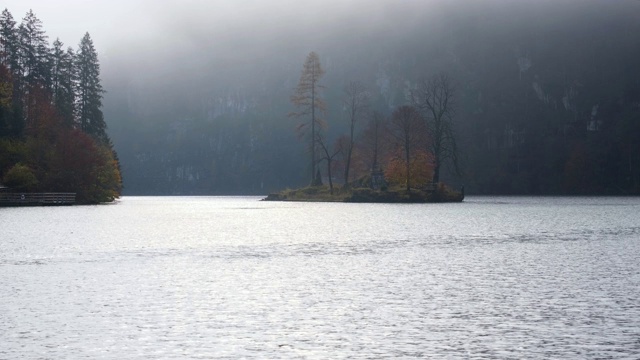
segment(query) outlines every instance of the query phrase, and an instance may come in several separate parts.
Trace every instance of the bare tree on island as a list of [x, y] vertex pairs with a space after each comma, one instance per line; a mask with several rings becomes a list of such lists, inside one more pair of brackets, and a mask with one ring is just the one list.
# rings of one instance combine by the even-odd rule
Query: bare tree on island
[[354, 146], [354, 138], [356, 122], [365, 116], [368, 109], [369, 101], [369, 94], [363, 84], [356, 81], [351, 81], [345, 88], [345, 94], [344, 105], [345, 109], [348, 113], [348, 119], [350, 127], [349, 137], [344, 149], [345, 155], [344, 182], [345, 186], [349, 187], [349, 176]]
[[346, 136], [338, 139], [335, 143], [333, 151], [330, 151], [326, 141], [321, 133], [317, 135], [316, 142], [322, 152], [322, 157], [318, 160], [323, 161], [324, 159], [327, 163], [327, 173], [329, 184], [330, 194], [333, 195], [333, 185], [332, 172], [333, 160], [339, 155], [343, 153], [347, 142]]
[[430, 139], [428, 147], [433, 157], [433, 184], [440, 182], [440, 170], [442, 165], [447, 161], [451, 161], [454, 166], [456, 172], [459, 173], [457, 147], [453, 124], [453, 118], [455, 114], [455, 107], [454, 103], [455, 95], [455, 90], [451, 81], [444, 73], [430, 78], [419, 80], [416, 89], [411, 91], [411, 99], [415, 107], [422, 112]]
[[319, 136], [319, 132], [324, 124], [319, 116], [326, 109], [326, 105], [319, 95], [319, 89], [322, 88], [319, 84], [320, 78], [324, 75], [324, 71], [321, 67], [319, 57], [315, 52], [311, 52], [307, 57], [302, 70], [299, 82], [290, 100], [300, 111], [290, 113], [289, 116], [296, 117], [305, 117], [310, 116], [310, 119], [301, 122], [296, 128], [298, 135], [302, 137], [307, 136], [310, 142], [311, 164], [311, 185], [319, 185], [316, 180], [316, 168], [317, 164], [316, 149], [316, 143]]
[[360, 141], [360, 147], [365, 158], [366, 167], [368, 171], [376, 171], [380, 166], [380, 156], [383, 151], [383, 139], [386, 128], [386, 119], [379, 111], [373, 111], [372, 116], [362, 133]]

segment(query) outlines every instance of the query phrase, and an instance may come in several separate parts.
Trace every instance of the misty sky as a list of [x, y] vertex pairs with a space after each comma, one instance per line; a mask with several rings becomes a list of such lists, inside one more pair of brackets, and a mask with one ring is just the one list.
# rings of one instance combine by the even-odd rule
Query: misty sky
[[[84, 33], [88, 31], [92, 36], [99, 52], [108, 54], [118, 51], [118, 46], [149, 41], [184, 40], [199, 41], [203, 37], [223, 42], [259, 35], [264, 36], [297, 27], [322, 27], [351, 19], [355, 26], [366, 22], [379, 24], [385, 21], [390, 7], [399, 3], [387, 0], [371, 1], [358, 0], [354, 1], [328, 0], [317, 2], [290, 0], [161, 0], [66, 0], [62, 1], [40, 0], [4, 0], [1, 6], [9, 9], [18, 23], [30, 8], [41, 19], [51, 42], [57, 36], [67, 45], [75, 47]], [[402, 6], [407, 9], [427, 3], [427, 1], [405, 0]]]
[[65, 45], [76, 48], [85, 32], [90, 32], [99, 55], [104, 79], [113, 78], [112, 73], [131, 78], [149, 74], [152, 78], [168, 72], [185, 72], [175, 66], [185, 69], [211, 68], [211, 64], [232, 64], [252, 62], [257, 59], [289, 57], [299, 63], [309, 51], [325, 52], [326, 45], [339, 39], [343, 43], [360, 41], [362, 35], [371, 39], [379, 31], [400, 32], [421, 21], [425, 13], [429, 13], [446, 1], [438, 0], [406, 0], [399, 2], [395, 0], [327, 0], [320, 2], [292, 0], [117, 0], [5, 0], [0, 6], [9, 9], [18, 24], [30, 8], [42, 22], [51, 43], [57, 36]]
[[[349, 0], [302, 1], [298, 0], [52, 0], [4, 0], [0, 6], [9, 9], [18, 23], [30, 8], [42, 21], [51, 43], [57, 36], [68, 46], [76, 47], [83, 34], [88, 31], [91, 35], [102, 60], [118, 55], [153, 51], [176, 45], [178, 51], [204, 47], [217, 47], [224, 51], [275, 45], [282, 42], [298, 43], [305, 42], [309, 50], [315, 50], [325, 37], [330, 37], [340, 30], [347, 36], [352, 32], [367, 34], [372, 30], [401, 31], [417, 23], [423, 24], [431, 22], [428, 17], [443, 19], [436, 14], [445, 6], [454, 14], [465, 11], [477, 12], [491, 6], [484, 6], [499, 0]], [[511, 8], [523, 3], [536, 4], [578, 4], [589, 0], [563, 0], [557, 1], [541, 0], [526, 2], [502, 0], [500, 8]]]
[[[223, 66], [243, 64], [250, 66], [270, 59], [271, 63], [301, 62], [309, 51], [316, 51], [323, 55], [345, 53], [353, 48], [375, 44], [383, 37], [390, 43], [401, 43], [412, 39], [418, 47], [428, 47], [429, 38], [447, 41], [454, 27], [467, 25], [469, 16], [481, 19], [488, 14], [492, 20], [487, 24], [505, 29], [520, 25], [510, 16], [516, 13], [531, 15], [534, 19], [533, 23], [541, 24], [553, 13], [561, 23], [564, 16], [575, 11], [588, 3], [614, 3], [602, 0], [534, 0], [526, 1], [504, 0], [337, 0], [312, 1], [286, 0], [5, 0], [0, 7], [9, 9], [18, 23], [31, 8], [40, 19], [51, 43], [58, 36], [66, 46], [76, 48], [83, 34], [88, 31], [92, 37], [100, 58], [104, 79], [112, 78], [114, 74], [131, 78], [146, 73], [150, 77], [164, 76], [169, 72], [182, 73], [190, 69], [216, 69], [220, 73]], [[546, 12], [529, 11], [544, 8]], [[618, 0], [627, 3], [632, 0]]]

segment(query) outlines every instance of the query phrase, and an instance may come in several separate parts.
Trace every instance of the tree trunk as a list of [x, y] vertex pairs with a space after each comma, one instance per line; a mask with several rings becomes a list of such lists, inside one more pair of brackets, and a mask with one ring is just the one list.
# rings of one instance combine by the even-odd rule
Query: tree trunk
[[314, 104], [315, 98], [315, 84], [313, 84], [311, 94], [311, 105], [312, 103], [311, 109], [312, 113], [311, 128], [311, 135], [312, 139], [311, 144], [311, 185], [313, 186], [315, 182], [316, 168], [316, 164], [315, 149], [316, 143], [315, 120], [315, 108]]
[[329, 180], [330, 194], [333, 195], [333, 185], [332, 181], [331, 164], [331, 159], [329, 156], [327, 160], [328, 176]]
[[352, 139], [348, 150], [348, 152], [346, 162], [345, 169], [344, 186], [347, 187], [349, 186], [349, 172], [352, 154], [353, 147], [353, 143]]
[[433, 181], [432, 179], [433, 184], [435, 184], [439, 183], [440, 175], [440, 169], [441, 165], [437, 159], [434, 165], [433, 176]]
[[408, 143], [405, 147], [405, 155], [406, 175], [406, 190], [409, 194], [410, 190], [410, 155], [409, 146]]

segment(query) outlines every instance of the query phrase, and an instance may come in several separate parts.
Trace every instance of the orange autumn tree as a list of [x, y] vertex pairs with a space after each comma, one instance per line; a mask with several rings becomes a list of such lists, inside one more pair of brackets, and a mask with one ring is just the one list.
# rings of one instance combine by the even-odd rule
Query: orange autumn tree
[[51, 187], [67, 192], [77, 192], [78, 200], [85, 203], [111, 202], [118, 197], [121, 189], [121, 180], [118, 163], [109, 147], [96, 141], [90, 136], [78, 129], [67, 129], [61, 133], [52, 161], [50, 175], [48, 179]]
[[121, 177], [118, 163], [110, 144], [101, 142], [80, 129], [64, 127], [57, 110], [50, 100], [50, 94], [44, 89], [40, 88], [31, 92], [31, 116], [26, 128], [26, 150], [27, 154], [26, 163], [34, 170], [38, 185], [35, 191], [72, 192], [78, 193], [76, 199], [79, 203], [91, 203], [110, 202], [119, 196], [121, 189]]
[[373, 111], [361, 134], [355, 146], [353, 158], [353, 170], [356, 178], [360, 178], [369, 175], [374, 171], [386, 166], [384, 162], [388, 152], [389, 142], [386, 138], [388, 134], [388, 125], [387, 118], [379, 112]]
[[49, 191], [47, 184], [46, 178], [50, 170], [51, 162], [59, 134], [59, 119], [55, 107], [51, 104], [49, 92], [41, 86], [34, 85], [25, 96], [29, 104], [29, 115], [26, 119], [25, 124], [25, 142], [27, 157], [22, 160], [30, 166], [34, 171], [40, 185], [37, 191]]
[[[385, 169], [385, 179], [389, 184], [404, 185], [408, 184], [409, 188], [421, 188], [431, 183], [433, 176], [433, 157], [423, 149], [416, 150], [410, 158], [408, 163], [402, 158], [401, 149], [396, 149], [396, 153], [388, 156]], [[407, 173], [410, 175], [407, 181]]]
[[411, 106], [405, 105], [397, 108], [392, 114], [388, 132], [392, 150], [390, 151], [385, 174], [389, 183], [403, 184], [408, 193], [412, 187], [416, 187], [415, 181], [422, 172], [419, 170], [423, 164], [418, 159], [426, 157], [418, 155], [424, 153], [426, 134], [424, 123], [417, 109]]

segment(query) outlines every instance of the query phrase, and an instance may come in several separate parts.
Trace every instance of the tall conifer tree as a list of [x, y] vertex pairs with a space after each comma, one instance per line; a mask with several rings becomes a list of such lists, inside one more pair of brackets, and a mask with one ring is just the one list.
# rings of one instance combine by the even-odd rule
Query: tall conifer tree
[[6, 99], [2, 110], [3, 134], [13, 137], [19, 137], [22, 133], [24, 126], [24, 121], [22, 117], [22, 93], [21, 91], [22, 73], [19, 60], [19, 48], [18, 29], [15, 21], [11, 13], [5, 8], [0, 15], [0, 61], [4, 67], [3, 76], [3, 83], [5, 97], [10, 86], [11, 90], [11, 100], [10, 104], [6, 104]]
[[5, 8], [0, 15], [0, 62], [10, 69], [13, 74], [19, 74], [18, 59], [18, 50], [19, 44], [16, 23], [11, 13]]
[[37, 115], [42, 113], [40, 107], [46, 107], [50, 105], [50, 95], [48, 91], [50, 84], [50, 68], [49, 53], [46, 34], [42, 27], [42, 23], [30, 9], [23, 19], [18, 29], [19, 51], [19, 65], [22, 72], [22, 83], [19, 87], [22, 93], [22, 109], [24, 116], [24, 123], [26, 131], [34, 131], [36, 126], [36, 119]]
[[100, 68], [96, 51], [89, 33], [86, 33], [80, 43], [75, 60], [77, 74], [76, 103], [77, 121], [80, 129], [103, 143], [108, 143], [109, 139], [106, 133], [106, 126], [101, 108], [103, 95], [104, 91], [100, 82]]
[[74, 60], [75, 54], [72, 48], [68, 48], [65, 52], [63, 48], [63, 43], [57, 38], [52, 47], [51, 88], [53, 97], [53, 101], [62, 120], [64, 125], [68, 127], [73, 127], [75, 123], [74, 118], [74, 105], [75, 97], [74, 90], [75, 68]]
[[19, 48], [21, 68], [27, 87], [33, 87], [39, 85], [44, 87], [48, 87], [50, 80], [50, 70], [49, 53], [47, 41], [47, 35], [43, 29], [41, 20], [38, 19], [31, 9], [23, 19], [18, 30]]

